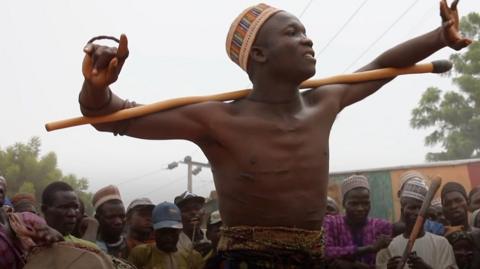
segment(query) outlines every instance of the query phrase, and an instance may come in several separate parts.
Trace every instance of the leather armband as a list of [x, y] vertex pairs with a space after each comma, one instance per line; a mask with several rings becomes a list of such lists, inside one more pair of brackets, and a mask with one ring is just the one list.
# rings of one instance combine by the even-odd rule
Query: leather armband
[[99, 107], [95, 108], [90, 107], [85, 105], [81, 102], [80, 95], [78, 100], [81, 107], [86, 110], [93, 111], [99, 111], [105, 108], [111, 103], [113, 94], [112, 93], [109, 87], [108, 92], [108, 97], [106, 102]]

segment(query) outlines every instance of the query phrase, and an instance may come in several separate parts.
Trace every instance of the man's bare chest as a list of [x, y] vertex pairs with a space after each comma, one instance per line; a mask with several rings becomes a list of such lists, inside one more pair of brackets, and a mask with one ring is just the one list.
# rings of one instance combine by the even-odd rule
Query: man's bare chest
[[232, 119], [228, 122], [223, 122], [215, 132], [215, 139], [222, 148], [225, 155], [224, 158], [228, 158], [232, 161], [244, 168], [248, 168], [259, 171], [268, 171], [278, 169], [279, 166], [286, 167], [311, 166], [316, 163], [328, 160], [328, 139], [332, 123], [319, 121], [318, 117], [302, 117], [282, 119], [271, 119], [250, 115]]

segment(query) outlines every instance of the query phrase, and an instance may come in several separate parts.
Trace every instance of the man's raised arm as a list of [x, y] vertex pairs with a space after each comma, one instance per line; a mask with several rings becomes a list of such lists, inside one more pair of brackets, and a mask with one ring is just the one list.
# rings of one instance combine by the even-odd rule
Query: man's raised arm
[[[85, 55], [82, 66], [82, 72], [85, 78], [79, 97], [80, 108], [83, 116], [99, 116], [109, 114], [119, 110], [133, 107], [137, 105], [133, 102], [121, 99], [112, 92], [109, 85], [116, 81], [125, 61], [128, 56], [128, 41], [125, 35], [122, 34], [120, 39], [118, 48], [97, 45], [90, 43], [84, 48]], [[141, 117], [117, 122], [98, 124], [93, 126], [100, 131], [112, 132], [115, 134], [127, 135], [147, 139], [184, 139], [194, 141], [204, 138], [206, 128], [201, 121], [204, 109], [212, 104], [198, 104], [178, 108]]]
[[[405, 67], [413, 65], [429, 56], [435, 52], [447, 46], [457, 50], [459, 50], [469, 45], [472, 40], [462, 38], [459, 33], [459, 21], [457, 9], [458, 0], [454, 1], [450, 8], [445, 0], [441, 0], [440, 5], [440, 13], [442, 20], [442, 25], [438, 28], [430, 32], [407, 41], [387, 50], [370, 63], [357, 71], [364, 71], [381, 68], [392, 67]], [[328, 95], [338, 102], [339, 111], [347, 106], [363, 99], [376, 91], [392, 79], [385, 79], [354, 84], [344, 85], [334, 85]]]

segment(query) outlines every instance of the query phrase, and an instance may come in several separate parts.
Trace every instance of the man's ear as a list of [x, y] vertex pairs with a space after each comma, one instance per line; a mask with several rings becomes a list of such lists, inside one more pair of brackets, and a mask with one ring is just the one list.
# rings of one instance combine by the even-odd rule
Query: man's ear
[[267, 60], [267, 54], [265, 49], [259, 46], [254, 46], [251, 48], [250, 55], [251, 59], [256, 62], [261, 63], [265, 63]]

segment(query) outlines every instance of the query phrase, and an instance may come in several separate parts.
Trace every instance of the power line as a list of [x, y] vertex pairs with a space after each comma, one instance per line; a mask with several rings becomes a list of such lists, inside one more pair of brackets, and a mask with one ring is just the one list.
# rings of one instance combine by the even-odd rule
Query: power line
[[155, 188], [148, 192], [143, 194], [141, 197], [143, 197], [153, 193], [161, 189], [163, 189], [167, 187], [173, 183], [182, 179], [185, 176], [182, 176], [178, 177], [161, 185], [160, 186]]
[[299, 18], [301, 18], [304, 14], [306, 11], [310, 6], [313, 2], [313, 0], [310, 0], [305, 7], [301, 13], [300, 12]]
[[405, 15], [419, 2], [419, 0], [415, 0], [396, 20], [373, 42], [360, 54], [360, 56], [355, 59], [343, 72], [344, 73], [348, 70], [360, 60], [371, 48], [389, 32]]
[[[139, 180], [147, 176], [155, 174], [162, 171], [167, 170], [167, 168], [165, 167], [164, 168], [158, 169], [152, 171], [135, 177], [125, 180], [124, 180], [117, 184], [117, 186], [124, 185], [122, 184], [128, 183]], [[166, 166], [164, 165], [163, 165], [162, 166]]]
[[317, 55], [321, 55], [329, 46], [337, 37], [346, 27], [352, 20], [360, 10], [369, 0], [364, 0], [361, 4], [347, 20], [342, 26], [335, 34], [320, 51]]

